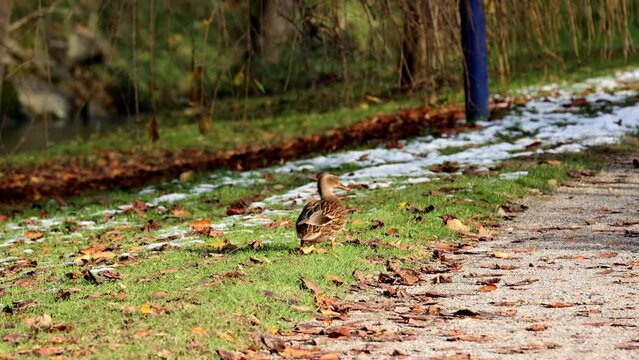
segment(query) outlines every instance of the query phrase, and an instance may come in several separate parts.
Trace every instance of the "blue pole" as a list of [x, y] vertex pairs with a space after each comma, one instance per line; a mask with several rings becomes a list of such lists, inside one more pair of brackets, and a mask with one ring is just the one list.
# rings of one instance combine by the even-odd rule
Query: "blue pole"
[[472, 122], [479, 120], [487, 120], [490, 114], [489, 107], [488, 66], [486, 46], [486, 40], [485, 21], [483, 7], [483, 0], [460, 0], [459, 7], [461, 20], [462, 42], [462, 46], [464, 57], [464, 87], [467, 121]]

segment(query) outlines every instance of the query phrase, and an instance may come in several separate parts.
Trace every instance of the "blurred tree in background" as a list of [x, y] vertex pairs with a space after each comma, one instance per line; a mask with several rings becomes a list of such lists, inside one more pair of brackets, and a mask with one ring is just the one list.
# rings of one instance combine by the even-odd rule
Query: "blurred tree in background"
[[[248, 99], [265, 98], [260, 108], [272, 114], [283, 110], [321, 110], [333, 106], [355, 104], [367, 95], [388, 97], [405, 91], [428, 96], [446, 86], [461, 86], [461, 58], [458, 2], [433, 0], [326, 0], [112, 0], [32, 0], [13, 3], [10, 25], [0, 18], [0, 38], [5, 28], [7, 34], [2, 61], [6, 68], [4, 75], [3, 114], [13, 118], [26, 114], [81, 119], [118, 114], [154, 113], [179, 109], [199, 120], [201, 132], [206, 132], [218, 118], [246, 119], [256, 115], [249, 110]], [[639, 3], [631, 0], [485, 0], [491, 74], [504, 86], [514, 77], [532, 70], [546, 70], [619, 57], [628, 58], [634, 54], [633, 34], [639, 34]], [[4, 1], [0, 15], [7, 12], [11, 2]], [[234, 99], [223, 107], [219, 107], [219, 99]], [[19, 101], [20, 108], [8, 106]]]

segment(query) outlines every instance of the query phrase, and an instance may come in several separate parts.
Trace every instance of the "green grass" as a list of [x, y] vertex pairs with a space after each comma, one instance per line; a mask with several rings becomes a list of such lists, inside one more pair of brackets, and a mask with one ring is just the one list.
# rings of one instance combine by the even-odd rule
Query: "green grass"
[[[355, 269], [370, 274], [383, 270], [382, 266], [370, 261], [371, 256], [399, 261], [409, 255], [428, 262], [427, 244], [434, 242], [453, 242], [459, 240], [459, 234], [445, 227], [439, 216], [450, 214], [467, 223], [499, 219], [495, 212], [500, 205], [537, 189], [544, 192], [552, 191], [551, 178], [563, 183], [571, 169], [600, 167], [609, 157], [636, 149], [637, 139], [630, 139], [623, 145], [595, 149], [581, 154], [556, 155], [560, 165], [545, 164], [546, 157], [511, 160], [502, 164], [500, 172], [527, 170], [528, 175], [515, 180], [503, 180], [496, 176], [452, 176], [428, 183], [408, 186], [356, 191], [345, 203], [354, 209], [341, 241], [378, 239], [391, 246], [374, 248], [348, 243], [324, 254], [299, 255], [292, 252], [298, 245], [292, 224], [276, 228], [256, 227], [226, 229], [224, 239], [237, 246], [236, 250], [221, 255], [216, 244], [223, 239], [196, 235], [191, 238], [205, 243], [154, 251], [143, 251], [140, 246], [155, 241], [173, 227], [184, 232], [189, 223], [197, 219], [210, 219], [214, 224], [226, 221], [225, 210], [236, 199], [251, 195], [267, 196], [283, 192], [308, 181], [305, 175], [278, 175], [261, 185], [249, 187], [226, 187], [179, 202], [193, 214], [182, 219], [172, 216], [170, 210], [151, 209], [142, 217], [134, 212], [105, 220], [99, 212], [140, 198], [147, 201], [160, 194], [186, 190], [190, 184], [160, 184], [156, 195], [140, 195], [124, 192], [97, 193], [67, 200], [65, 207], [50, 202], [23, 209], [0, 228], [4, 240], [23, 235], [24, 230], [12, 230], [7, 223], [21, 223], [45, 210], [48, 218], [66, 219], [65, 223], [47, 231], [43, 242], [2, 248], [2, 257], [18, 256], [37, 261], [37, 266], [0, 278], [3, 307], [15, 301], [36, 300], [37, 305], [12, 315], [2, 314], [4, 334], [26, 334], [25, 339], [17, 344], [0, 342], [0, 354], [27, 351], [38, 347], [57, 346], [64, 348], [66, 356], [89, 356], [95, 358], [141, 357], [170, 351], [172, 357], [212, 357], [216, 348], [241, 349], [251, 345], [251, 332], [287, 331], [297, 321], [310, 319], [316, 309], [310, 293], [301, 287], [299, 278], [304, 277], [318, 284], [327, 296], [342, 298], [355, 280], [351, 274]], [[82, 249], [99, 244], [109, 245], [114, 253], [130, 252], [137, 255], [129, 260], [114, 259], [105, 261], [124, 275], [124, 279], [95, 285], [82, 278], [71, 278], [66, 275], [82, 270], [82, 266], [70, 264]], [[24, 320], [43, 314], [51, 315], [53, 322], [71, 325], [72, 329], [64, 333], [30, 330]], [[404, 209], [407, 201], [419, 208], [433, 205], [435, 210], [419, 219]], [[81, 230], [74, 223], [77, 219], [92, 220], [105, 227], [98, 230]], [[56, 300], [55, 293], [69, 287], [78, 290], [67, 300]], [[54, 335], [72, 338], [75, 342], [52, 346], [48, 342]], [[161, 229], [144, 232], [140, 229], [150, 220], [163, 225]], [[326, 279], [325, 275], [336, 275], [345, 281], [338, 287]], [[143, 310], [150, 306], [164, 309], [162, 314], [145, 314]], [[296, 213], [290, 212], [273, 219], [294, 221]], [[384, 227], [371, 229], [372, 220], [383, 220]], [[259, 239], [264, 246], [256, 250], [247, 245]], [[435, 189], [457, 188], [451, 192], [432, 195]], [[241, 272], [239, 277], [219, 276], [230, 271]], [[385, 230], [397, 228], [397, 236], [386, 235]], [[264, 295], [264, 291], [273, 292], [280, 300]], [[127, 228], [117, 228], [118, 223], [127, 223]], [[204, 181], [204, 174], [193, 180]]]

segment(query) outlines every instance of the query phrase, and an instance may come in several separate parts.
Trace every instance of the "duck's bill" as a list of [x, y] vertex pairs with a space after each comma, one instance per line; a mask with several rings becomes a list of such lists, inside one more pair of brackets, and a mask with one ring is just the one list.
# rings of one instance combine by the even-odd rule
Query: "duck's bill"
[[343, 190], [348, 191], [352, 190], [352, 188], [341, 184], [339, 185], [338, 185], [335, 187]]

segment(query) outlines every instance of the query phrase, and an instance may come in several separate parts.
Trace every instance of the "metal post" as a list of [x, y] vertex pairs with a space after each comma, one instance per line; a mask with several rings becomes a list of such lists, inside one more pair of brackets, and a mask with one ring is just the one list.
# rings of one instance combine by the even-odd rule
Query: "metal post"
[[483, 4], [484, 0], [460, 0], [459, 7], [461, 20], [462, 42], [462, 46], [464, 57], [464, 90], [465, 96], [467, 121], [472, 122], [479, 120], [487, 120], [490, 114], [489, 107], [488, 66], [486, 46], [486, 39], [485, 22]]

